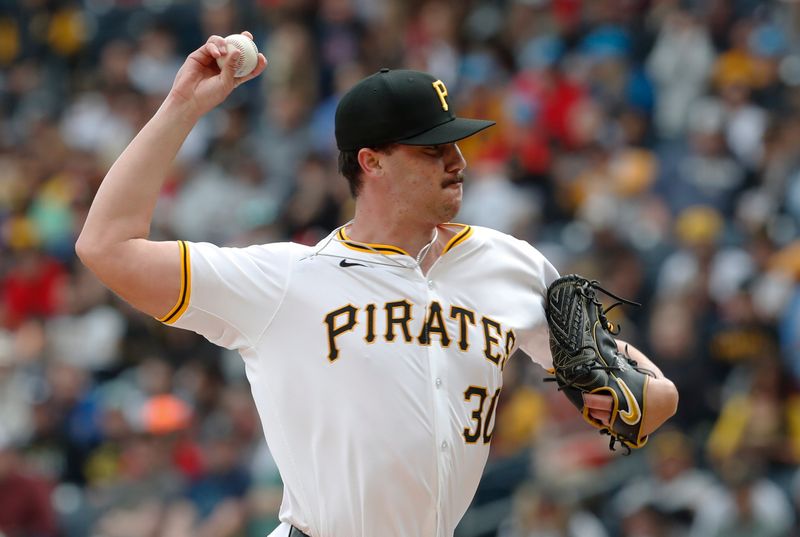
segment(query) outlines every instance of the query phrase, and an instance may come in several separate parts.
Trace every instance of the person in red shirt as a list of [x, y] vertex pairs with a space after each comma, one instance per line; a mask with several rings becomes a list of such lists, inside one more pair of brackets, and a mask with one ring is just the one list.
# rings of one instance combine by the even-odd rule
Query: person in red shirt
[[17, 451], [0, 429], [0, 499], [0, 533], [6, 537], [57, 537], [59, 534], [55, 515], [50, 498], [51, 487], [45, 480], [26, 472], [19, 459]]
[[13, 330], [32, 317], [49, 317], [59, 312], [63, 302], [64, 285], [66, 281], [64, 267], [57, 261], [36, 248], [15, 251], [13, 264], [6, 275], [0, 281], [0, 302], [5, 304], [0, 310], [0, 323]]

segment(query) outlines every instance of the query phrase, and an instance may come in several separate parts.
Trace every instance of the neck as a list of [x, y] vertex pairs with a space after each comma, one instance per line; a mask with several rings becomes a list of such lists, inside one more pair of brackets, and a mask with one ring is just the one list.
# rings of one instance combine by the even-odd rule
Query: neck
[[[420, 222], [401, 217], [393, 212], [386, 214], [377, 214], [373, 211], [361, 210], [358, 206], [352, 223], [347, 230], [348, 236], [357, 242], [387, 244], [401, 248], [413, 257], [417, 257], [421, 250], [427, 246], [434, 237], [434, 232], [437, 227], [435, 223]], [[434, 253], [430, 251], [427, 255]]]
[[[426, 220], [421, 218], [419, 208], [408, 203], [401, 197], [390, 198], [365, 188], [356, 202], [354, 219], [347, 229], [347, 234], [352, 240], [365, 243], [374, 243], [391, 245], [402, 249], [417, 260], [421, 251], [435, 238], [428, 250], [418, 262], [422, 272], [426, 273], [440, 256], [445, 246], [457, 231], [448, 226], [444, 226], [441, 220], [430, 219]], [[438, 235], [433, 233], [438, 229]]]

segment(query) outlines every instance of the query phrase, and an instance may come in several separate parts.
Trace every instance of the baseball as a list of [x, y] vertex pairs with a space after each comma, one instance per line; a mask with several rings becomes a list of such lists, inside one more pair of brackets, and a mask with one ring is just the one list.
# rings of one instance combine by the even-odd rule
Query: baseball
[[[253, 41], [244, 35], [240, 34], [235, 34], [225, 37], [226, 45], [237, 48], [240, 52], [237, 62], [235, 76], [237, 78], [245, 76], [252, 72], [256, 68], [258, 61], [258, 51], [257, 47]], [[229, 54], [216, 59], [218, 66], [222, 69], [229, 58]]]

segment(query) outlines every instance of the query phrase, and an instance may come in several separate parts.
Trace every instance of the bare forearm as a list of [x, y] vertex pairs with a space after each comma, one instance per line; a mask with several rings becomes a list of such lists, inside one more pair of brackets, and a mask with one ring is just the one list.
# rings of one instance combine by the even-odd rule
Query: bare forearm
[[[239, 50], [234, 47], [229, 51], [225, 40], [219, 36], [210, 36], [206, 43], [191, 53], [177, 73], [170, 94], [154, 116], [127, 147], [108, 172], [94, 200], [75, 248], [81, 259], [103, 283], [138, 309], [158, 318], [170, 311], [177, 302], [181, 292], [183, 269], [180, 244], [176, 241], [148, 241], [151, 218], [163, 181], [180, 147], [198, 119], [225, 100], [236, 86], [260, 75], [266, 67], [266, 59], [259, 53], [256, 67], [250, 74], [240, 78], [234, 78]], [[222, 70], [217, 66], [217, 59], [229, 54]], [[252, 39], [252, 34], [243, 31], [245, 38]]]
[[102, 249], [131, 239], [148, 237], [151, 218], [161, 187], [173, 160], [186, 137], [196, 123], [198, 117], [190, 111], [189, 106], [167, 98], [154, 116], [132, 141], [110, 169], [102, 183], [92, 204], [78, 244], [78, 250]]
[[[83, 261], [109, 258], [109, 248], [116, 246], [131, 246], [128, 250], [134, 251], [138, 239], [145, 239], [149, 233], [150, 222], [162, 183], [177, 152], [188, 134], [199, 118], [226, 99], [236, 86], [260, 75], [266, 67], [266, 60], [262, 54], [258, 54], [257, 66], [249, 75], [235, 79], [236, 62], [240, 52], [233, 46], [229, 53], [226, 41], [221, 36], [211, 36], [205, 44], [190, 54], [177, 73], [168, 97], [154, 116], [130, 144], [109, 171], [99, 190], [90, 210], [76, 248]], [[217, 60], [228, 53], [229, 59], [222, 70], [217, 65]], [[245, 38], [252, 39], [252, 34], [243, 31]]]

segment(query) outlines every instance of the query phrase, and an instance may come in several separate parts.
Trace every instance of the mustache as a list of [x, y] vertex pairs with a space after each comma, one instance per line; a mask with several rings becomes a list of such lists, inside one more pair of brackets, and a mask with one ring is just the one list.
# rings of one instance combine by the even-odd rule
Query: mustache
[[448, 179], [442, 182], [442, 187], [447, 187], [454, 184], [459, 184], [464, 182], [464, 174], [463, 172], [459, 172], [454, 178]]

